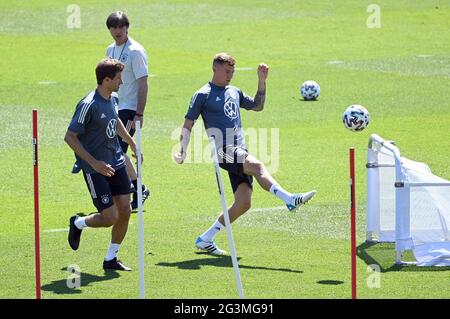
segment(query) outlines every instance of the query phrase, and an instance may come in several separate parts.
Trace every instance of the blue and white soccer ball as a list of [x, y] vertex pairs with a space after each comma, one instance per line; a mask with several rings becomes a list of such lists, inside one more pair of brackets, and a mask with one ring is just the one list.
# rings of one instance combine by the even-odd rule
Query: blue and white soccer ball
[[306, 81], [301, 85], [300, 92], [304, 100], [315, 100], [319, 97], [320, 93], [320, 87], [318, 83], [312, 80], [307, 80], [309, 81]]
[[354, 104], [356, 105], [350, 105], [345, 111], [343, 115], [343, 122], [346, 128], [352, 131], [361, 131], [365, 129], [368, 125], [370, 121], [370, 117], [369, 113], [365, 107], [360, 105]]

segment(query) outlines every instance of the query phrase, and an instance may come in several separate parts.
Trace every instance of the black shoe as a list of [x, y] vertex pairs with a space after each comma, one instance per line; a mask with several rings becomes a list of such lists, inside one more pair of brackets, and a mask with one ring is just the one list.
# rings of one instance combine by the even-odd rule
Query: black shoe
[[[150, 193], [149, 189], [144, 185], [141, 186], [143, 187], [142, 194], [142, 204], [144, 204], [144, 203], [148, 197], [149, 197]], [[138, 198], [137, 193], [134, 193], [133, 195], [133, 199], [131, 203], [131, 206], [132, 210], [136, 210], [138, 207], [137, 196]]]
[[126, 266], [119, 260], [117, 260], [117, 257], [114, 258], [108, 261], [104, 260], [103, 263], [103, 269], [106, 270], [114, 270], [127, 271], [131, 271], [132, 269]]
[[77, 250], [79, 246], [80, 240], [80, 238], [82, 230], [76, 227], [75, 223], [75, 219], [79, 216], [75, 215], [69, 218], [69, 228], [68, 241], [70, 246], [73, 250]]
[[146, 200], [150, 195], [150, 191], [144, 184], [142, 194], [142, 203], [143, 205]]

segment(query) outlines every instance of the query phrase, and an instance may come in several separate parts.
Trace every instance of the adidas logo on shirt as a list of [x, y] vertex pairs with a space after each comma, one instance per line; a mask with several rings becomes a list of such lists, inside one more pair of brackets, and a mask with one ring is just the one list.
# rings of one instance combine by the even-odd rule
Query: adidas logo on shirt
[[101, 119], [106, 118], [106, 115], [103, 113], [102, 112]]
[[220, 97], [217, 96], [216, 99], [216, 101], [221, 101]]

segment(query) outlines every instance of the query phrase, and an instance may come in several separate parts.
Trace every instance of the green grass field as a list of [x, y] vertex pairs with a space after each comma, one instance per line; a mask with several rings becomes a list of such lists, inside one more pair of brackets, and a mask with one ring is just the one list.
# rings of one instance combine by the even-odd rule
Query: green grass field
[[[270, 67], [266, 105], [264, 112], [241, 112], [245, 128], [279, 128], [279, 166], [274, 176], [288, 191], [318, 190], [317, 198], [294, 215], [282, 210], [249, 212], [232, 225], [246, 298], [350, 298], [349, 185], [348, 150], [351, 145], [356, 148], [358, 227], [358, 297], [363, 298], [449, 298], [449, 268], [393, 267], [395, 253], [392, 245], [365, 245], [365, 161], [368, 138], [372, 132], [395, 141], [405, 156], [428, 164], [436, 175], [450, 180], [450, 110], [449, 106], [450, 90], [450, 0], [377, 0], [381, 10], [381, 28], [367, 28], [369, 0], [321, 1], [211, 1], [107, 1], [80, 0], [81, 29], [70, 29], [66, 27], [68, 1], [7, 1], [0, 2], [0, 40], [2, 47], [0, 86], [0, 168], [3, 181], [0, 185], [0, 252], [0, 298], [34, 298], [34, 247], [31, 110], [39, 108], [42, 284], [43, 298], [138, 298], [138, 261], [137, 215], [133, 214], [129, 230], [119, 256], [133, 268], [134, 272], [105, 274], [101, 266], [110, 238], [110, 229], [88, 229], [83, 234], [79, 251], [73, 252], [67, 244], [68, 218], [75, 213], [89, 214], [94, 210], [82, 176], [70, 174], [74, 156], [63, 138], [77, 102], [95, 87], [94, 67], [112, 40], [104, 24], [109, 13], [116, 10], [126, 11], [131, 21], [130, 35], [147, 49], [151, 78], [143, 132], [144, 180], [153, 193], [145, 205], [145, 273], [147, 298], [237, 298], [231, 258], [199, 254], [194, 248], [194, 241], [215, 219], [221, 207], [212, 165], [205, 163], [177, 165], [170, 158], [176, 142], [172, 133], [182, 124], [191, 95], [211, 78], [210, 63], [215, 52], [227, 51], [237, 59], [238, 67], [232, 83], [253, 96], [257, 85], [256, 65], [265, 61]], [[344, 128], [340, 117], [347, 106], [354, 103], [366, 105], [373, 121], [365, 131], [355, 134]], [[321, 97], [315, 103], [300, 100], [299, 87], [302, 82], [314, 78], [321, 86]], [[255, 185], [253, 209], [281, 206], [281, 202]], [[67, 289], [68, 266], [75, 264], [81, 268], [81, 288]], [[368, 263], [381, 265], [381, 287], [368, 288]], [[217, 236], [218, 245], [229, 250], [225, 231]], [[228, 204], [232, 202], [231, 189], [224, 173]]]

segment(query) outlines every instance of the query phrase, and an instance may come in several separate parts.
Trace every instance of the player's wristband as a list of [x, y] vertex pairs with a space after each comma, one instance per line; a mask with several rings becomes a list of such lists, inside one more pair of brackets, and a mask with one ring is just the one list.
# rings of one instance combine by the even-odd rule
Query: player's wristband
[[135, 113], [135, 116], [143, 117], [143, 114], [137, 113]]

